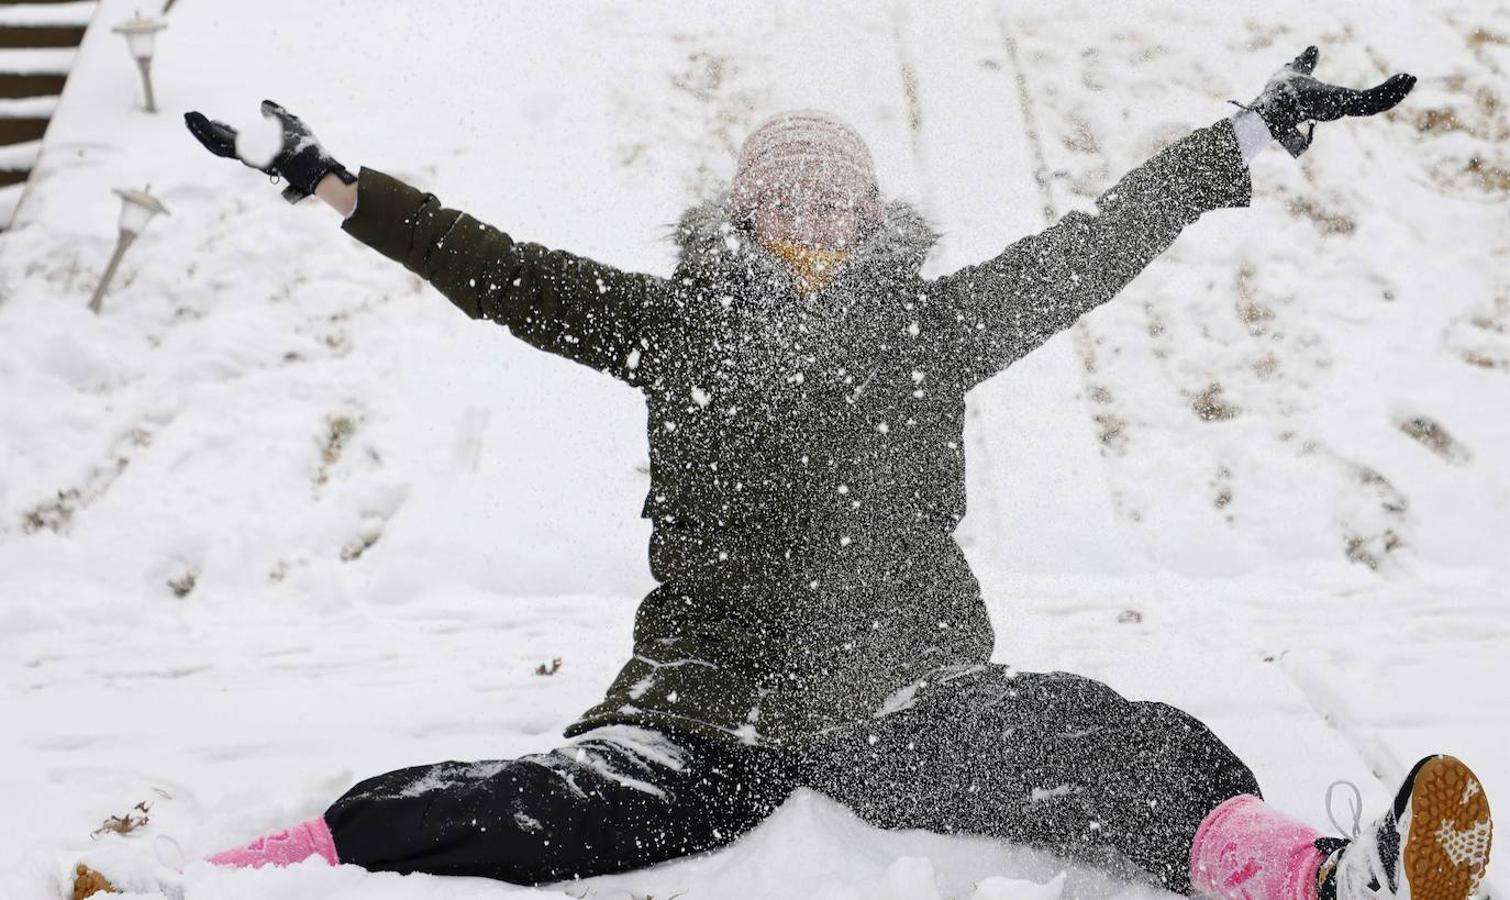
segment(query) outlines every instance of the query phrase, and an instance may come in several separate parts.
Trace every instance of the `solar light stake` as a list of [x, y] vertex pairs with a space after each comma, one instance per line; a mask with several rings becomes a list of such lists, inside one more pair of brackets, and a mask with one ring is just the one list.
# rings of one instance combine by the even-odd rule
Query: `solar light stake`
[[144, 111], [155, 114], [157, 111], [150, 71], [150, 59], [142, 58], [137, 60], [143, 82], [144, 100]]
[[113, 28], [112, 31], [123, 35], [127, 42], [129, 51], [137, 63], [142, 77], [145, 102], [144, 110], [149, 113], [157, 112], [150, 72], [156, 34], [167, 27], [161, 20], [142, 17], [138, 11], [133, 18]]
[[89, 309], [96, 314], [100, 313], [103, 297], [115, 275], [120, 262], [129, 247], [157, 214], [167, 214], [167, 209], [145, 190], [115, 189], [115, 193], [122, 198], [122, 207], [118, 226], [119, 230], [118, 241], [104, 273], [89, 303]]

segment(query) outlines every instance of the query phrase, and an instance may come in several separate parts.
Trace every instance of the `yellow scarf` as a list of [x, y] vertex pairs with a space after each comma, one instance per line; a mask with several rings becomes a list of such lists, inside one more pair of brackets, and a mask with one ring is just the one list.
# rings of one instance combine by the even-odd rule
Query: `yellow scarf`
[[838, 250], [826, 250], [778, 240], [761, 241], [764, 248], [787, 264], [794, 272], [796, 279], [795, 284], [798, 291], [804, 294], [817, 294], [828, 284], [835, 272], [850, 255], [848, 251]]

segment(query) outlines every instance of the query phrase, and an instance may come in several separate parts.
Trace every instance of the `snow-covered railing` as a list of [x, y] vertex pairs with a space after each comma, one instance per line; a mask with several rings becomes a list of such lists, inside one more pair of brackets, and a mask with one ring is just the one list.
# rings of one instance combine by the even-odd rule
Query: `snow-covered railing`
[[76, 53], [75, 48], [20, 48], [16, 49], [0, 49], [0, 75], [9, 74], [31, 75], [36, 74], [66, 74], [72, 67]]
[[41, 140], [7, 145], [0, 145], [0, 171], [29, 169], [35, 160], [41, 147]]
[[0, 98], [0, 118], [32, 118], [37, 117], [46, 118], [51, 117], [56, 110], [59, 98], [55, 96], [34, 96], [14, 98]]
[[21, 3], [0, 5], [0, 28], [13, 27], [40, 28], [45, 27], [83, 27], [88, 25], [97, 4], [94, 0], [75, 0], [75, 2], [51, 3]]

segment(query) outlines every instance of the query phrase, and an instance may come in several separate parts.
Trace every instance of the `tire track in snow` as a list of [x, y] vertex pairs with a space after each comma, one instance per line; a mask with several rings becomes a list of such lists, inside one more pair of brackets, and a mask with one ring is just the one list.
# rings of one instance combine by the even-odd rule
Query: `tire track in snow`
[[[994, 18], [1017, 86], [1025, 132], [1035, 159], [1034, 178], [1042, 195], [1044, 224], [1049, 227], [1064, 214], [1065, 205], [1056, 200], [1043, 133], [1034, 110], [1034, 100], [1027, 70], [1003, 5], [998, 2], [993, 5]], [[1083, 316], [1069, 329], [1080, 364], [1081, 401], [1102, 443], [1100, 454], [1104, 460], [1109, 450], [1116, 450], [1124, 437], [1125, 419], [1116, 412], [1115, 395], [1106, 385], [1099, 383], [1092, 377], [1097, 371], [1096, 348], [1099, 342]], [[1102, 464], [1106, 494], [1113, 507], [1121, 517], [1127, 514], [1117, 491], [1108, 465]]]
[[1021, 61], [1017, 44], [1001, 7], [997, 5], [993, 8], [994, 18], [1012, 73], [1012, 77], [1017, 90], [1020, 111], [1029, 145], [1034, 161], [1033, 177], [1042, 197], [1042, 213], [1045, 226], [1052, 225], [1058, 216], [1051, 186], [1048, 166], [1041, 136], [1031, 98], [1025, 69]]
[[[1037, 101], [1031, 75], [1011, 20], [1009, 7], [997, 0], [988, 3], [990, 26], [983, 26], [982, 32], [993, 32], [1007, 62], [1006, 76], [1011, 79], [1015, 93], [1013, 106], [1021, 121], [1023, 139], [1031, 160], [1031, 176], [1039, 197], [1042, 228], [1052, 226], [1064, 213], [1069, 205], [1056, 196], [1054, 178], [1066, 174], [1051, 168], [1045, 133], [1036, 109]], [[1097, 410], [1111, 403], [1111, 393], [1091, 379], [1095, 369], [1095, 342], [1083, 318], [1069, 329], [1068, 338], [1072, 346], [1078, 386], [1076, 397], [1089, 425], [1086, 434], [1098, 439], [1101, 445], [1089, 447], [1095, 460], [1091, 470], [1100, 474], [1095, 487], [1089, 488], [1111, 515], [1101, 520], [1109, 528], [1114, 527], [1121, 510], [1105, 459], [1107, 448], [1121, 431], [1107, 423], [1119, 421], [1115, 415]], [[1105, 536], [1098, 543], [1104, 546], [1123, 544], [1115, 536]], [[1115, 555], [1104, 552], [1099, 555], [1111, 560]], [[1076, 433], [1074, 440], [1083, 441], [1084, 437]], [[1099, 522], [1088, 520], [1094, 528]]]
[[[990, 3], [977, 3], [952, 16], [921, 16], [893, 6], [894, 67], [902, 79], [896, 96], [914, 104], [915, 134], [908, 136], [925, 208], [944, 234], [924, 274], [937, 275], [992, 258], [1017, 239], [1042, 229], [1050, 197], [1045, 153], [1024, 133], [1022, 102]], [[967, 406], [969, 512], [958, 533], [999, 612], [1002, 599], [1014, 593], [1006, 586], [1023, 571], [1125, 568], [1126, 559], [1112, 527], [1117, 519], [1106, 500], [1104, 465], [1096, 451], [1094, 434], [1078, 417], [1076, 362], [1070, 340], [1054, 341], [969, 395]]]
[[[950, 221], [935, 174], [935, 163], [924, 128], [927, 121], [918, 70], [918, 57], [910, 36], [911, 17], [906, 3], [894, 3], [891, 8], [892, 39], [894, 43], [901, 91], [905, 104], [912, 159], [917, 175], [922, 207], [926, 217], [934, 223]], [[979, 404], [966, 404], [966, 419], [974, 426], [966, 430], [968, 465], [980, 473], [982, 483], [996, 485], [999, 467], [985, 434]], [[994, 547], [1000, 546], [1005, 538], [1000, 503], [994, 491], [967, 493], [967, 507], [983, 506], [982, 514], [971, 519], [991, 523], [985, 529], [987, 542]], [[957, 244], [949, 234], [942, 234], [934, 252], [935, 259], [948, 257]], [[972, 536], [967, 532], [960, 535], [962, 544], [967, 544]]]

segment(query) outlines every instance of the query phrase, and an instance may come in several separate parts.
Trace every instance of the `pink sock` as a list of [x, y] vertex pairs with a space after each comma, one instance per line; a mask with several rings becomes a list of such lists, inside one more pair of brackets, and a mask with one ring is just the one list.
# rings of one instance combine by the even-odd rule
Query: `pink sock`
[[1320, 834], [1306, 824], [1277, 811], [1255, 796], [1243, 794], [1229, 799], [1212, 811], [1200, 825], [1191, 848], [1191, 880], [1195, 891], [1222, 900], [1317, 900], [1316, 876], [1325, 856], [1312, 845]]
[[245, 845], [223, 851], [207, 857], [207, 861], [217, 866], [241, 868], [256, 868], [264, 865], [287, 866], [317, 855], [333, 866], [340, 864], [331, 833], [323, 818], [316, 817], [295, 825], [285, 830], [260, 837]]

